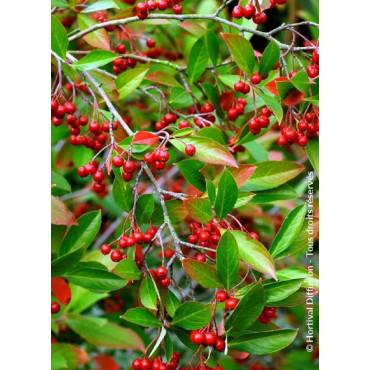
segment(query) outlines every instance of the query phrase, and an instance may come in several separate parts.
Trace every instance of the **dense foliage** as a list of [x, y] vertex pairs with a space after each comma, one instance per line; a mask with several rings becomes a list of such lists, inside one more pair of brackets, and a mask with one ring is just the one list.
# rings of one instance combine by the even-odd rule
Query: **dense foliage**
[[280, 0], [221, 1], [217, 0], [149, 0], [137, 3], [133, 0], [52, 0], [51, 37], [52, 61], [51, 116], [52, 171], [51, 184], [51, 291], [52, 369], [158, 369], [251, 369], [318, 369], [318, 176], [319, 97], [318, 1]]

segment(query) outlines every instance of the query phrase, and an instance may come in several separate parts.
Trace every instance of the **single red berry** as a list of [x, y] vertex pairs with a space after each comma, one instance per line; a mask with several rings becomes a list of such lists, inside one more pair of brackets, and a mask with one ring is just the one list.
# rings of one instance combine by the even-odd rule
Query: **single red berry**
[[112, 261], [114, 262], [118, 262], [122, 260], [122, 253], [118, 250], [117, 249], [112, 251], [110, 256]]
[[169, 160], [169, 154], [167, 150], [158, 150], [155, 154], [157, 160], [165, 162]]
[[148, 0], [147, 3], [147, 7], [149, 11], [152, 11], [157, 9], [157, 2], [154, 0]]
[[312, 62], [315, 64], [319, 64], [319, 49], [318, 49], [316, 50], [315, 50], [312, 56]]
[[168, 7], [168, 2], [165, 0], [159, 0], [158, 3], [158, 9], [161, 10], [166, 10]]
[[243, 17], [243, 8], [240, 6], [235, 6], [232, 11], [232, 15], [234, 19], [235, 18], [238, 19]]
[[238, 114], [235, 108], [230, 108], [229, 110], [228, 108], [227, 115], [229, 120], [234, 121], [237, 119], [238, 115]]
[[133, 370], [141, 370], [141, 361], [140, 359], [136, 359], [132, 362], [131, 366]]
[[98, 182], [102, 182], [104, 180], [105, 176], [103, 171], [101, 170], [97, 170], [93, 175], [93, 177], [94, 181]]
[[145, 2], [141, 2], [136, 5], [136, 10], [139, 12], [146, 12], [147, 10], [147, 3]]
[[284, 132], [284, 135], [288, 141], [294, 141], [296, 138], [297, 134], [295, 130], [291, 128], [286, 128]]
[[167, 276], [168, 273], [167, 269], [163, 266], [161, 266], [156, 269], [156, 276], [159, 278], [163, 278]]
[[127, 53], [126, 52], [126, 46], [123, 44], [118, 44], [116, 47], [116, 51], [121, 54]]
[[80, 177], [85, 177], [89, 175], [89, 173], [86, 168], [85, 166], [82, 166], [78, 168], [77, 172]]
[[85, 167], [89, 174], [90, 174], [94, 173], [96, 169], [94, 164], [90, 163], [89, 163], [85, 165]]
[[58, 106], [58, 104], [56, 100], [51, 99], [51, 110], [52, 112], [56, 110]]
[[206, 256], [203, 254], [197, 254], [196, 256], [196, 260], [200, 262], [205, 263], [206, 261]]
[[129, 160], [127, 161], [123, 164], [123, 170], [128, 173], [132, 173], [134, 172], [136, 167], [134, 162]]
[[166, 167], [166, 163], [161, 161], [155, 161], [154, 164], [154, 168], [157, 170], [162, 170]]
[[98, 122], [94, 121], [92, 121], [91, 123], [90, 121], [89, 127], [89, 131], [94, 132], [98, 132], [100, 128], [100, 126]]
[[58, 302], [51, 302], [51, 314], [55, 314], [59, 312], [60, 310], [60, 306]]
[[205, 339], [204, 340], [204, 345], [207, 346], [213, 346], [216, 342], [217, 337], [215, 333], [213, 332], [205, 332], [204, 335]]
[[116, 167], [122, 167], [124, 163], [124, 161], [122, 157], [120, 156], [115, 156], [112, 160], [112, 164]]
[[216, 301], [221, 302], [225, 302], [228, 297], [228, 293], [224, 290], [220, 290], [216, 293], [215, 297]]
[[64, 105], [66, 109], [66, 112], [72, 114], [76, 112], [76, 107], [74, 103], [72, 102], [66, 102]]
[[268, 117], [261, 115], [258, 119], [258, 121], [260, 125], [261, 128], [266, 128], [268, 127], [270, 122]]
[[256, 240], [259, 240], [259, 237], [257, 233], [252, 231], [252, 232], [249, 233], [249, 236]]
[[272, 112], [269, 108], [265, 107], [264, 106], [261, 110], [261, 115], [265, 116], [266, 117], [270, 117], [272, 113]]
[[149, 37], [146, 41], [146, 43], [147, 47], [152, 48], [154, 48], [156, 44], [156, 41], [154, 39], [150, 38]]
[[53, 125], [57, 127], [61, 125], [62, 125], [63, 121], [63, 119], [53, 116], [51, 120]]
[[213, 344], [213, 348], [217, 351], [220, 352], [224, 351], [225, 347], [225, 343], [223, 339], [219, 337], [217, 337], [214, 346]]
[[298, 127], [299, 131], [303, 131], [302, 132], [307, 130], [308, 126], [308, 122], [307, 121], [303, 119], [304, 120], [302, 120], [298, 123]]
[[299, 146], [303, 147], [306, 146], [307, 142], [308, 142], [308, 138], [303, 134], [302, 134], [298, 136], [297, 137], [296, 142]]
[[169, 277], [165, 277], [159, 280], [159, 284], [163, 287], [168, 287], [171, 283], [171, 281]]
[[316, 78], [319, 74], [319, 70], [313, 65], [309, 65], [307, 68], [307, 73], [310, 78]]
[[250, 91], [250, 87], [249, 85], [245, 83], [242, 91], [241, 92], [245, 95], [249, 93]]
[[188, 156], [192, 156], [194, 155], [196, 151], [196, 147], [195, 146], [191, 144], [187, 144], [185, 147], [185, 152]]
[[252, 130], [253, 129], [260, 129], [260, 124], [259, 120], [255, 117], [253, 117], [249, 122], [248, 124], [250, 129]]
[[277, 144], [280, 146], [284, 146], [288, 144], [287, 139], [286, 140], [285, 136], [281, 135], [282, 136], [279, 136], [277, 140]]
[[141, 369], [144, 370], [151, 370], [152, 368], [152, 362], [148, 359], [145, 358], [141, 360]]
[[153, 163], [155, 159], [153, 153], [149, 152], [145, 154], [143, 159], [144, 159], [145, 162], [149, 164]]
[[243, 10], [243, 16], [248, 19], [250, 19], [255, 15], [256, 11], [256, 9], [254, 5], [252, 4], [247, 4]]
[[75, 115], [73, 114], [68, 114], [66, 118], [66, 123], [73, 126], [73, 125], [77, 124], [77, 119]]
[[314, 118], [314, 114], [310, 112], [305, 114], [305, 118], [308, 123], [312, 123]]
[[238, 304], [238, 300], [232, 297], [228, 298], [225, 302], [225, 309], [229, 310], [233, 310], [237, 305]]
[[188, 240], [188, 242], [192, 244], [196, 244], [198, 241], [198, 236], [194, 234], [190, 234], [192, 235], [189, 235]]
[[170, 124], [176, 122], [177, 118], [177, 115], [173, 113], [167, 113], [165, 114], [163, 119], [166, 124]]
[[100, 248], [101, 253], [104, 255], [106, 255], [110, 253], [111, 249], [110, 245], [106, 244], [103, 244]]
[[178, 127], [180, 129], [188, 128], [191, 127], [190, 123], [188, 121], [184, 120], [183, 120], [179, 122]]
[[181, 5], [177, 4], [173, 5], [172, 9], [175, 14], [182, 14], [183, 9]]
[[267, 17], [265, 13], [263, 12], [262, 12], [255, 14], [253, 17], [253, 22], [256, 24], [262, 24], [266, 22], [267, 21]]
[[245, 84], [244, 82], [239, 80], [240, 81], [235, 82], [234, 86], [234, 90], [238, 92], [242, 92], [244, 88]]
[[93, 184], [93, 191], [95, 191], [97, 193], [102, 193], [105, 189], [105, 183], [99, 183], [97, 182]]
[[250, 79], [252, 84], [259, 84], [261, 82], [262, 78], [260, 75], [261, 74], [255, 73], [251, 75]]
[[202, 333], [198, 331], [192, 331], [190, 335], [190, 340], [194, 343], [198, 345], [202, 345], [204, 341], [205, 338], [204, 333]]

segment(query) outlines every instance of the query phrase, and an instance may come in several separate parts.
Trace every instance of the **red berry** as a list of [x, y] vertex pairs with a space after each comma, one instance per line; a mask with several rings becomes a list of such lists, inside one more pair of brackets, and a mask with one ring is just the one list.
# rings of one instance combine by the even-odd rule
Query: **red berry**
[[141, 2], [137, 4], [136, 9], [139, 12], [146, 12], [147, 10], [147, 3], [145, 2]]
[[63, 121], [63, 119], [53, 116], [51, 120], [53, 125], [57, 127], [58, 126], [62, 125]]
[[75, 113], [76, 109], [76, 107], [74, 103], [72, 102], [66, 102], [64, 105], [64, 106], [66, 110], [66, 112], [71, 114]]
[[251, 237], [256, 240], [259, 240], [259, 237], [257, 233], [252, 231], [252, 232], [249, 233], [250, 237]]
[[177, 118], [176, 114], [172, 113], [167, 113], [164, 115], [164, 119], [163, 119], [166, 124], [170, 124], [176, 122]]
[[261, 110], [261, 115], [262, 115], [266, 117], [270, 117], [272, 113], [270, 109], [266, 107], [263, 107]]
[[141, 370], [141, 361], [140, 359], [136, 359], [132, 362], [131, 366], [133, 370]]
[[103, 244], [100, 248], [101, 253], [104, 255], [106, 255], [110, 253], [111, 249], [110, 245], [106, 244]]
[[126, 46], [123, 44], [118, 44], [116, 47], [116, 51], [121, 54], [124, 54], [126, 51]]
[[296, 142], [299, 146], [303, 147], [307, 144], [308, 140], [306, 136], [304, 134], [297, 136]]
[[156, 41], [154, 39], [150, 38], [149, 37], [146, 41], [146, 43], [147, 47], [152, 48], [154, 48], [156, 44]]
[[144, 159], [145, 162], [150, 164], [154, 162], [155, 159], [153, 153], [148, 152], [148, 153], [145, 154], [143, 159]]
[[219, 337], [217, 337], [214, 346], [213, 344], [213, 348], [217, 351], [220, 352], [224, 351], [225, 347], [225, 343], [223, 339]]
[[188, 128], [191, 127], [190, 123], [188, 121], [184, 120], [183, 120], [179, 122], [178, 127], [180, 129]]
[[94, 173], [96, 169], [94, 165], [95, 164], [89, 163], [85, 165], [85, 167], [89, 174], [90, 174]]
[[202, 345], [205, 339], [205, 338], [204, 334], [198, 331], [192, 331], [190, 335], [190, 340], [194, 343], [198, 345]]
[[172, 9], [175, 14], [182, 14], [183, 9], [181, 5], [177, 4], [173, 5]]
[[215, 297], [216, 301], [221, 302], [225, 302], [228, 297], [228, 293], [227, 292], [223, 290], [219, 290], [216, 294]]
[[104, 180], [105, 176], [103, 171], [101, 170], [97, 170], [93, 175], [93, 177], [94, 181], [98, 182], [102, 182]]
[[216, 342], [217, 337], [215, 333], [213, 332], [205, 332], [204, 335], [204, 345], [209, 346], [213, 346]]
[[225, 309], [229, 310], [233, 310], [237, 305], [238, 304], [238, 300], [232, 297], [228, 298], [225, 302]]
[[152, 368], [152, 362], [148, 359], [142, 359], [141, 362], [141, 369], [144, 370], [151, 370]]
[[168, 4], [166, 0], [159, 0], [158, 3], [158, 9], [161, 10], [166, 10], [168, 8]]
[[187, 144], [185, 147], [185, 152], [188, 156], [192, 156], [194, 155], [196, 151], [196, 147], [195, 146], [191, 144]]
[[59, 105], [56, 109], [54, 115], [58, 118], [63, 118], [64, 116], [67, 112], [67, 110], [65, 106], [63, 105]]
[[60, 310], [60, 306], [58, 302], [51, 302], [51, 313], [54, 314], [58, 313]]
[[262, 12], [255, 14], [253, 17], [253, 22], [256, 24], [262, 24], [266, 22], [267, 21], [267, 17], [265, 13], [263, 12]]
[[238, 92], [242, 92], [244, 88], [245, 84], [244, 82], [239, 80], [240, 81], [235, 82], [234, 86], [234, 90]]
[[308, 127], [308, 123], [307, 121], [303, 119], [304, 120], [302, 120], [298, 123], [298, 127], [299, 131], [306, 131]]
[[196, 260], [198, 260], [200, 262], [205, 263], [206, 261], [206, 256], [203, 254], [197, 254], [196, 256]]
[[237, 18], [238, 19], [243, 17], [243, 8], [240, 6], [235, 6], [232, 11], [232, 14], [233, 18]]
[[156, 276], [159, 278], [163, 278], [167, 276], [168, 273], [167, 269], [163, 266], [161, 266], [156, 269]]
[[268, 127], [270, 122], [268, 117], [261, 115], [258, 119], [259, 124], [261, 128], [266, 128]]
[[249, 122], [248, 124], [250, 129], [252, 130], [253, 129], [260, 129], [260, 124], [259, 120], [255, 117], [253, 117]]
[[52, 112], [56, 110], [58, 106], [58, 105], [57, 101], [56, 101], [52, 99], [51, 102], [51, 110]]
[[247, 4], [243, 10], [243, 16], [248, 19], [251, 19], [254, 15], [256, 13], [256, 9], [254, 5], [252, 4]]
[[171, 281], [169, 277], [164, 277], [166, 278], [163, 278], [159, 280], [159, 284], [163, 287], [168, 287], [171, 283]]
[[92, 121], [91, 123], [90, 121], [89, 127], [89, 131], [94, 132], [95, 132], [99, 131], [100, 127], [99, 123], [94, 121]]
[[312, 62], [315, 64], [319, 64], [319, 50], [317, 50], [319, 49], [315, 50], [312, 56]]
[[148, 0], [147, 2], [147, 6], [148, 10], [156, 10], [157, 8], [157, 2], [154, 0]]
[[123, 170], [127, 173], [132, 173], [134, 172], [136, 167], [134, 162], [129, 160], [127, 161], [123, 164]]
[[116, 167], [122, 167], [124, 163], [124, 161], [122, 157], [120, 156], [115, 156], [112, 160], [112, 164]]
[[118, 250], [117, 249], [112, 251], [110, 257], [111, 255], [111, 260], [114, 262], [118, 262], [122, 260], [122, 253]]
[[307, 73], [310, 78], [316, 78], [319, 74], [319, 70], [313, 65], [309, 65], [307, 68]]
[[234, 121], [237, 119], [238, 115], [238, 114], [235, 108], [230, 108], [227, 113], [227, 114], [229, 120]]
[[261, 82], [262, 78], [258, 73], [255, 73], [251, 75], [250, 79], [252, 84], [259, 84]]
[[89, 175], [89, 174], [85, 166], [82, 166], [78, 168], [77, 172], [80, 177], [85, 177]]
[[285, 136], [281, 135], [282, 136], [279, 136], [277, 140], [277, 144], [280, 146], [284, 146], [288, 144], [287, 139], [286, 140]]

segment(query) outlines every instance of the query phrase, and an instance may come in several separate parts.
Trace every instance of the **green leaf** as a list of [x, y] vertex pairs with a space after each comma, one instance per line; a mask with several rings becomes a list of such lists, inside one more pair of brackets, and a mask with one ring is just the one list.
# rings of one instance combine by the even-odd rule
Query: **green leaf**
[[238, 208], [243, 206], [250, 202], [253, 198], [254, 197], [254, 193], [248, 192], [238, 192], [238, 197], [236, 202], [234, 208]]
[[106, 270], [88, 267], [76, 269], [70, 271], [63, 275], [71, 283], [93, 291], [111, 291], [120, 289], [124, 287], [128, 282], [118, 276]]
[[184, 199], [184, 204], [190, 216], [197, 221], [198, 221], [202, 223], [206, 223], [213, 219], [213, 215], [212, 210], [211, 203], [208, 199], [204, 198], [193, 198], [185, 200]]
[[263, 76], [267, 75], [270, 70], [279, 62], [280, 56], [280, 49], [278, 45], [274, 42], [270, 42], [269, 44], [264, 51], [259, 64], [259, 72], [261, 76]]
[[100, 210], [96, 211], [89, 212], [85, 214], [78, 218], [78, 226], [72, 226], [69, 230], [59, 249], [59, 255], [63, 255], [69, 252], [77, 249], [84, 245], [85, 249], [89, 246], [94, 239], [98, 232], [100, 228], [101, 222], [101, 214]]
[[206, 137], [194, 136], [183, 138], [180, 141], [176, 139], [171, 139], [170, 141], [172, 145], [185, 154], [185, 145], [190, 144], [194, 145], [196, 148], [196, 152], [192, 158], [200, 161], [204, 163], [229, 166], [234, 167], [238, 167], [237, 163], [231, 153], [223, 146], [214, 140]]
[[209, 180], [206, 180], [206, 188], [208, 196], [209, 199], [212, 205], [214, 204], [216, 197], [216, 188], [213, 182]]
[[67, 343], [54, 343], [51, 347], [51, 370], [70, 369], [76, 369], [82, 365], [86, 362], [88, 358], [86, 352], [74, 345]]
[[302, 267], [295, 267], [291, 266], [293, 267], [288, 267], [284, 269], [277, 271], [277, 276], [279, 280], [284, 281], [294, 279], [303, 279], [302, 287], [308, 287], [309, 285], [313, 286], [315, 290], [319, 291], [319, 279], [317, 275], [315, 274], [309, 274], [308, 270]]
[[139, 280], [141, 276], [141, 272], [137, 266], [136, 262], [132, 259], [126, 259], [122, 260], [118, 263], [116, 265], [113, 269], [112, 272], [122, 278], [129, 280]]
[[283, 109], [281, 105], [275, 97], [271, 95], [269, 95], [261, 90], [255, 89], [256, 94], [264, 101], [268, 108], [272, 111], [279, 123], [282, 121], [284, 114]]
[[171, 338], [168, 333], [167, 334], [164, 338], [164, 343], [166, 358], [166, 359], [168, 363], [171, 359], [173, 355], [173, 344]]
[[291, 243], [289, 247], [279, 254], [275, 259], [281, 259], [299, 252], [300, 251], [305, 248], [307, 248], [308, 243], [313, 245], [314, 238], [319, 230], [319, 218], [314, 218], [311, 220], [305, 219], [300, 231], [295, 238], [295, 240]]
[[232, 175], [226, 169], [222, 174], [222, 175], [218, 184], [217, 191], [217, 195], [215, 201], [215, 211], [217, 216], [219, 220], [222, 220], [233, 208], [236, 202], [238, 195], [238, 188], [234, 179]]
[[213, 306], [200, 303], [196, 302], [187, 302], [182, 304], [178, 307], [176, 311], [171, 325], [176, 325], [188, 330], [194, 330], [199, 329], [205, 326], [210, 322], [212, 313]]
[[320, 139], [316, 138], [314, 139], [310, 139], [307, 144], [305, 148], [308, 157], [316, 173], [318, 178], [319, 178], [319, 140]]
[[222, 33], [221, 34], [225, 41], [234, 60], [240, 69], [244, 72], [249, 76], [253, 73], [255, 62], [254, 50], [250, 42], [242, 36], [233, 34]]
[[166, 302], [166, 310], [171, 317], [173, 317], [177, 308], [180, 306], [180, 302], [176, 295], [170, 290], [168, 290], [168, 294]]
[[226, 322], [225, 327], [226, 331], [241, 331], [246, 329], [259, 317], [263, 310], [265, 302], [265, 297], [264, 290], [261, 283], [259, 282], [249, 285], [248, 286], [248, 290], [239, 302], [236, 308], [232, 312]]
[[56, 185], [51, 189], [58, 189], [63, 191], [63, 193], [67, 193], [71, 192], [71, 186], [67, 180], [62, 176], [52, 171], [51, 174], [51, 184], [54, 185]]
[[205, 263], [200, 262], [194, 259], [182, 259], [182, 263], [185, 270], [188, 275], [199, 284], [205, 288], [218, 288], [222, 287], [222, 285], [217, 274], [215, 267]]
[[83, 255], [84, 251], [84, 246], [81, 246], [81, 247], [61, 256], [57, 258], [51, 262], [51, 277], [59, 276], [70, 270], [72, 268], [80, 261]]
[[298, 197], [298, 193], [296, 192], [294, 188], [286, 184], [284, 184], [280, 186], [272, 189], [269, 189], [264, 191], [256, 192], [255, 195], [251, 201], [253, 203], [260, 204], [265, 203], [276, 202], [274, 201], [285, 200], [294, 199]]
[[295, 177], [301, 173], [305, 168], [304, 166], [300, 164], [295, 162], [277, 161], [265, 161], [254, 164], [257, 168], [252, 175], [248, 180], [245, 185], [241, 186], [241, 190], [248, 191], [260, 191], [275, 188], [287, 182]]
[[96, 293], [75, 285], [73, 284], [69, 284], [71, 291], [71, 300], [67, 307], [67, 310], [72, 313], [80, 313], [90, 307], [97, 302], [107, 297], [108, 297], [108, 293]]
[[224, 113], [221, 108], [219, 103], [220, 99], [219, 93], [216, 87], [209, 83], [203, 83], [202, 86], [209, 100], [215, 108], [219, 117], [223, 118], [224, 117]]
[[306, 213], [306, 204], [301, 204], [291, 211], [285, 219], [278, 232], [272, 244], [270, 249], [270, 253], [273, 258], [277, 257], [282, 252], [289, 247], [289, 246], [294, 240], [300, 231], [304, 221]]
[[210, 60], [212, 61], [213, 65], [217, 65], [218, 55], [220, 46], [219, 41], [219, 40], [216, 35], [213, 31], [207, 30], [206, 34], [205, 35], [205, 41], [206, 47], [208, 54]]
[[294, 76], [290, 79], [290, 80], [294, 86], [295, 87], [300, 91], [306, 94], [311, 85], [310, 81], [306, 72], [304, 71], [300, 71]]
[[186, 128], [185, 128], [178, 130], [170, 135], [173, 137], [181, 138], [182, 137], [187, 136], [194, 133], [196, 131], [192, 128], [188, 127]]
[[246, 334], [236, 338], [229, 342], [228, 347], [232, 349], [240, 351], [247, 352], [251, 354], [258, 355], [268, 354], [276, 352], [286, 347], [293, 342], [297, 334], [298, 330], [292, 329], [280, 329], [278, 330], [269, 331], [247, 334]]
[[272, 305], [276, 302], [280, 301], [287, 298], [294, 293], [299, 290], [303, 283], [304, 279], [293, 279], [291, 280], [273, 282], [269, 284], [265, 284], [264, 286], [266, 297], [266, 305]]
[[52, 15], [51, 18], [51, 50], [55, 52], [58, 56], [64, 59], [66, 59], [66, 54], [68, 47], [69, 43], [68, 40], [67, 31], [56, 16]]
[[73, 64], [74, 67], [80, 70], [86, 71], [92, 69], [102, 66], [103, 66], [114, 60], [118, 58], [118, 55], [110, 51], [104, 50], [95, 50], [90, 52], [82, 58]]
[[[190, 106], [193, 104], [193, 100], [191, 94], [182, 87], [175, 87], [171, 89], [170, 101], [169, 102], [172, 107], [176, 109], [179, 108], [185, 108]], [[194, 89], [192, 89], [193, 94], [194, 93]]]
[[117, 77], [116, 82], [116, 87], [120, 94], [120, 98], [122, 99], [128, 96], [134, 92], [138, 88], [142, 82], [146, 74], [149, 69], [139, 68], [133, 68], [135, 69], [130, 69], [122, 73]]
[[[168, 201], [165, 202], [166, 206], [171, 222], [175, 224], [181, 222], [183, 222], [184, 218], [188, 215], [188, 213], [182, 201], [178, 200], [179, 199], [176, 199]], [[158, 206], [154, 212], [151, 219], [154, 224], [162, 224], [164, 220], [162, 207]]]
[[118, 206], [123, 210], [127, 212], [130, 212], [132, 208], [133, 200], [133, 194], [132, 189], [129, 183], [125, 181], [121, 178], [116, 177], [114, 181], [112, 191], [113, 197]]
[[252, 142], [248, 142], [244, 145], [253, 159], [257, 161], [267, 161], [268, 159], [268, 152], [259, 142], [255, 141], [250, 141]]
[[202, 74], [206, 68], [208, 60], [208, 54], [207, 49], [205, 43], [204, 37], [200, 37], [194, 44], [191, 50], [188, 58], [187, 71], [189, 78], [189, 82], [192, 83], [198, 79]]
[[179, 169], [180, 173], [184, 176], [187, 181], [199, 190], [203, 192], [206, 190], [206, 184], [204, 176], [199, 171], [204, 167], [203, 163], [197, 160], [188, 159], [180, 162], [176, 163], [176, 165]]
[[[83, 39], [91, 46], [101, 49], [110, 50], [110, 40], [107, 32], [103, 27], [84, 36]], [[88, 16], [83, 14], [78, 14], [78, 24], [81, 31], [85, 30], [98, 23]]]
[[148, 223], [153, 213], [154, 209], [154, 195], [152, 194], [144, 194], [139, 197], [136, 205], [135, 216], [137, 223], [140, 225], [144, 223]]
[[226, 231], [222, 236], [217, 247], [217, 254], [216, 263], [217, 273], [226, 290], [229, 291], [234, 285], [238, 278], [239, 268], [239, 253], [238, 246], [234, 237], [230, 231]]
[[115, 8], [119, 9], [119, 6], [112, 0], [100, 0], [96, 2], [86, 7], [86, 8], [81, 11], [81, 13], [90, 13], [102, 10]]
[[240, 258], [246, 262], [252, 268], [256, 270], [266, 274], [272, 277], [276, 280], [276, 275], [274, 262], [266, 248], [262, 244], [245, 233], [241, 231], [234, 230], [230, 231], [236, 240], [239, 250], [239, 254]]
[[70, 8], [70, 6], [68, 2], [66, 1], [68, 0], [51, 0], [51, 5], [56, 7], [66, 9]]
[[176, 80], [174, 76], [166, 72], [162, 71], [155, 71], [145, 77], [145, 79], [156, 83], [159, 84], [170, 87], [175, 87], [182, 88], [182, 85]]
[[107, 321], [100, 318], [83, 316], [73, 314], [69, 314], [67, 317], [66, 323], [71, 329], [88, 342], [96, 346], [100, 346], [113, 349], [130, 349], [144, 351], [145, 348], [141, 338], [132, 330]]
[[157, 296], [155, 287], [153, 282], [151, 278], [149, 277], [145, 277], [142, 282], [141, 285], [139, 293], [141, 303], [146, 307], [150, 309], [156, 309], [157, 307]]
[[67, 369], [68, 367], [67, 363], [65, 359], [61, 354], [52, 352], [51, 355], [51, 370], [54, 370]]
[[151, 312], [144, 308], [134, 308], [127, 310], [125, 314], [119, 317], [134, 324], [146, 327], [161, 327], [162, 325], [161, 321]]

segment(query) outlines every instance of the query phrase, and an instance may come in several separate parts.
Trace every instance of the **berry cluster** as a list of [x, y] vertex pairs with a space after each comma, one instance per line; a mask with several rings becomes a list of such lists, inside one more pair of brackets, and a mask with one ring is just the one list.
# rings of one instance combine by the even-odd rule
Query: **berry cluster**
[[181, 14], [182, 12], [182, 6], [178, 4], [183, 0], [158, 0], [158, 2], [154, 0], [149, 0], [146, 2], [141, 2], [137, 4], [136, 9], [136, 13], [139, 19], [145, 19], [149, 16], [149, 12], [157, 10], [164, 11], [168, 9], [172, 9], [172, 11], [176, 14]]
[[262, 323], [267, 324], [272, 320], [278, 317], [276, 313], [276, 308], [272, 307], [264, 307], [264, 308], [261, 314], [258, 318], [258, 320]]
[[230, 297], [226, 291], [224, 290], [220, 290], [216, 293], [215, 298], [217, 302], [225, 302], [225, 309], [228, 310], [234, 310], [237, 305], [239, 301], [235, 298], [234, 297]]
[[315, 77], [319, 76], [319, 49], [315, 50], [312, 56], [312, 64], [309, 65], [306, 70], [309, 77], [312, 78], [317, 78]]
[[104, 299], [104, 310], [105, 314], [108, 314], [120, 312], [123, 308], [124, 306], [124, 302], [122, 298], [119, 294], [115, 294], [114, 296]]
[[285, 127], [281, 130], [281, 134], [277, 140], [277, 145], [282, 146], [290, 145], [294, 143], [302, 147], [305, 147], [309, 139], [312, 139], [319, 136], [319, 121], [318, 116], [314, 113], [309, 112], [305, 114], [304, 119], [300, 120], [297, 125], [298, 131], [291, 127]]
[[105, 176], [104, 172], [102, 170], [98, 169], [97, 168], [96, 164], [92, 163], [89, 163], [84, 166], [79, 167], [77, 171], [78, 175], [83, 178], [92, 175], [94, 182], [92, 189], [98, 194], [104, 193], [106, 189], [106, 183], [104, 182]]
[[207, 102], [200, 108], [200, 112], [201, 116], [194, 118], [194, 123], [195, 123], [197, 127], [201, 128], [210, 126], [211, 124], [215, 122], [216, 118], [212, 113], [214, 112], [214, 108], [212, 104], [208, 102]]
[[248, 123], [250, 131], [252, 134], [256, 135], [260, 133], [262, 128], [266, 128], [269, 126], [270, 122], [269, 117], [270, 117], [272, 113], [267, 107], [263, 107], [261, 110], [260, 115], [259, 117], [256, 116], [251, 119]]
[[173, 123], [176, 123], [178, 117], [176, 114], [169, 112], [164, 115], [163, 119], [155, 123], [155, 129], [156, 131], [160, 131], [164, 129], [169, 125]]
[[[256, 1], [256, 6], [251, 3], [247, 4], [244, 8], [239, 5], [235, 6], [232, 11], [232, 14], [233, 18], [239, 19], [243, 17], [247, 19], [252, 19], [255, 24], [261, 24], [266, 23], [267, 19], [267, 15], [261, 10], [258, 1]], [[285, 4], [287, 0], [270, 0], [270, 8], [272, 8], [276, 6], [276, 4], [281, 4], [279, 5]]]
[[234, 103], [232, 107], [230, 107], [227, 111], [227, 116], [230, 121], [236, 121], [236, 120], [239, 116], [244, 114], [245, 108], [247, 104], [247, 102], [245, 98], [238, 98]]
[[214, 332], [208, 331], [204, 331], [204, 332], [197, 330], [196, 331], [192, 331], [190, 334], [190, 339], [194, 344], [206, 346], [212, 346], [216, 351], [220, 352], [224, 351], [225, 347], [225, 342], [221, 337], [217, 336]]
[[137, 168], [137, 165], [140, 166], [140, 162], [138, 162], [136, 166], [135, 162], [129, 159], [125, 162], [122, 156], [116, 156], [112, 158], [112, 163], [116, 168], [122, 167], [123, 171], [122, 173], [122, 177], [125, 181], [129, 181], [132, 179], [135, 172]]
[[166, 268], [163, 266], [161, 266], [156, 269], [155, 274], [158, 280], [159, 284], [163, 287], [167, 287], [170, 285], [171, 281], [169, 277], [167, 276], [168, 272]]
[[[213, 223], [209, 222], [203, 225], [198, 222], [190, 222], [189, 227], [191, 233], [188, 237], [188, 242], [192, 244], [197, 244], [200, 246], [209, 248], [216, 249], [221, 236], [219, 228]], [[215, 257], [215, 253], [210, 251], [206, 251], [207, 255], [213, 258]], [[198, 257], [202, 259], [204, 257]]]
[[133, 370], [176, 370], [178, 366], [178, 364], [180, 360], [180, 354], [177, 352], [173, 352], [173, 353], [172, 357], [168, 363], [162, 362], [162, 358], [158, 357], [156, 358], [152, 361], [147, 358], [140, 359], [136, 359], [132, 362], [132, 366], [131, 364]]

